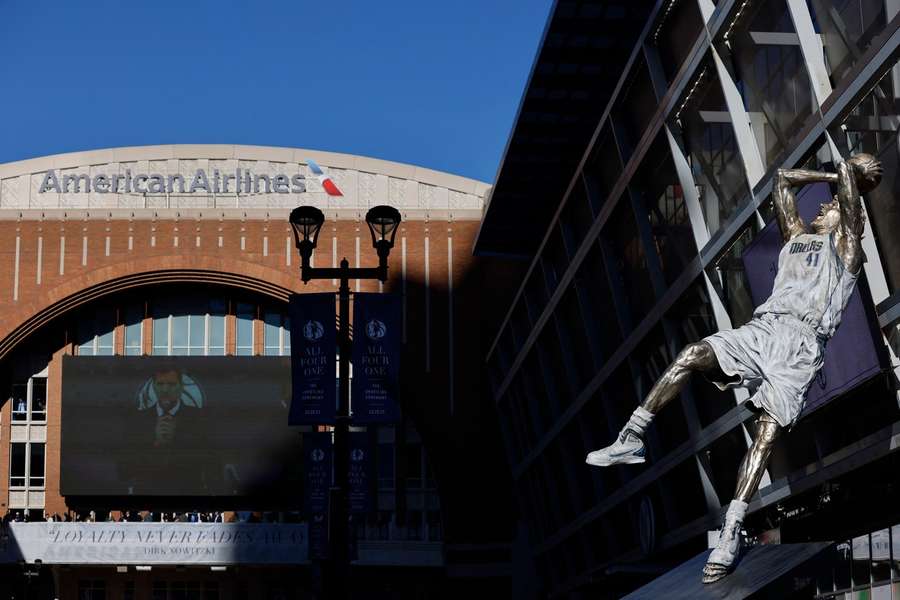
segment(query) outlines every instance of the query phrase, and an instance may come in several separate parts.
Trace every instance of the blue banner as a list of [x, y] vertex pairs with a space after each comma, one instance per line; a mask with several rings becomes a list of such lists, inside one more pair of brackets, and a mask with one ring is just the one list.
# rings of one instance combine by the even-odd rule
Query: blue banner
[[290, 299], [292, 387], [292, 400], [289, 415], [289, 424], [294, 425], [334, 423], [336, 410], [336, 366], [335, 296], [331, 293], [317, 294], [293, 294]]
[[354, 297], [352, 406], [354, 423], [385, 423], [398, 421], [399, 416], [398, 404], [401, 337], [401, 297], [393, 294], [357, 293]]
[[371, 497], [370, 488], [373, 483], [374, 459], [370, 435], [366, 432], [351, 432], [349, 441], [350, 449], [349, 472], [348, 478], [349, 482], [349, 501], [351, 513], [367, 513], [371, 508]]
[[327, 528], [328, 526], [326, 513], [315, 513], [310, 516], [309, 529], [309, 545], [308, 554], [310, 559], [324, 559], [328, 558], [328, 551]]
[[[876, 344], [880, 342], [878, 335], [868, 317], [857, 284], [842, 315], [840, 326], [827, 344], [823, 366], [808, 390], [805, 407], [801, 414], [802, 418], [834, 398], [879, 373], [881, 368]], [[777, 222], [773, 221], [760, 231], [741, 256], [754, 305], [758, 306], [771, 294], [777, 270], [779, 253], [784, 243]], [[815, 218], [821, 203], [831, 201], [832, 195], [827, 183], [808, 185], [797, 195], [799, 213], [807, 224]]]
[[332, 483], [332, 461], [333, 453], [332, 449], [331, 432], [315, 432], [310, 434], [306, 434], [303, 439], [305, 484], [304, 505], [308, 515], [327, 512], [330, 488]]

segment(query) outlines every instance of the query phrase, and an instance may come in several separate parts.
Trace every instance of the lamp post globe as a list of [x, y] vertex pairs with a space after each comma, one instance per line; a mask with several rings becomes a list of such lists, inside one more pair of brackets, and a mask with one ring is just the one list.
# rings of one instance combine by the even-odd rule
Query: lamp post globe
[[369, 209], [366, 215], [366, 221], [371, 232], [373, 246], [377, 251], [380, 261], [380, 265], [386, 269], [386, 261], [390, 251], [393, 246], [396, 233], [401, 220], [401, 214], [396, 208], [386, 205], [379, 205]]
[[317, 244], [318, 235], [325, 218], [323, 212], [318, 208], [311, 206], [301, 206], [296, 208], [290, 213], [289, 220], [291, 226], [295, 237], [295, 244], [304, 260], [308, 260]]

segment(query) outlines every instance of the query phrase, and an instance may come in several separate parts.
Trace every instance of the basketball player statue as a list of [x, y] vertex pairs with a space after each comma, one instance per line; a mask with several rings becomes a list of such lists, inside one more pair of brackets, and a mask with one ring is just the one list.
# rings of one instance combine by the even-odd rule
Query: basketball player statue
[[[730, 504], [717, 542], [703, 570], [703, 583], [715, 582], [731, 572], [740, 551], [740, 529], [750, 500], [758, 486], [778, 434], [795, 423], [804, 407], [806, 391], [823, 363], [825, 343], [834, 334], [857, 279], [864, 259], [861, 243], [864, 221], [859, 194], [875, 188], [882, 178], [881, 164], [869, 154], [859, 154], [838, 165], [837, 173], [782, 169], [777, 172], [773, 194], [778, 222], [785, 242], [779, 254], [778, 270], [771, 296], [754, 311], [752, 320], [737, 329], [722, 331], [685, 347], [652, 388], [643, 403], [638, 406], [612, 446], [589, 453], [586, 462], [596, 466], [643, 463], [645, 459], [644, 432], [656, 414], [680, 392], [693, 372], [701, 372], [722, 390], [740, 385], [754, 391], [749, 401], [759, 413], [753, 441], [739, 468], [735, 497]], [[837, 194], [831, 202], [822, 204], [816, 218], [807, 226], [799, 216], [792, 187], [818, 182], [828, 182], [837, 185]]]

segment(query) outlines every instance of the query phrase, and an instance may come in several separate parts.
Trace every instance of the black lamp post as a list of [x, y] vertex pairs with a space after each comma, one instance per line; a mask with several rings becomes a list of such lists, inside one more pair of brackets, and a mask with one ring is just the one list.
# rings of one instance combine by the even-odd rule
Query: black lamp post
[[334, 482], [329, 494], [328, 538], [332, 571], [326, 579], [329, 598], [348, 598], [349, 543], [348, 526], [348, 501], [350, 365], [351, 343], [349, 328], [349, 279], [376, 279], [386, 283], [388, 274], [387, 260], [401, 219], [400, 211], [390, 206], [381, 205], [371, 208], [365, 216], [379, 260], [378, 267], [350, 268], [348, 260], [343, 258], [338, 268], [311, 267], [310, 261], [324, 218], [322, 211], [312, 206], [301, 206], [291, 212], [289, 219], [301, 259], [301, 279], [305, 284], [314, 279], [336, 279], [340, 280], [339, 295], [339, 327], [338, 338], [339, 360], [339, 399], [336, 417], [334, 440]]

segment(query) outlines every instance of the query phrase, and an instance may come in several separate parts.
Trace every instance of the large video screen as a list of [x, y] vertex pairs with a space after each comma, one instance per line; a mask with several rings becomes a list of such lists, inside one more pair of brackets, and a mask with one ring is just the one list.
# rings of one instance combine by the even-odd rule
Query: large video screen
[[291, 390], [289, 358], [281, 357], [67, 357], [63, 359], [61, 434], [61, 494], [85, 496], [122, 495], [147, 496], [264, 496], [275, 493], [298, 494], [302, 459], [299, 430], [288, 426], [288, 410]]

